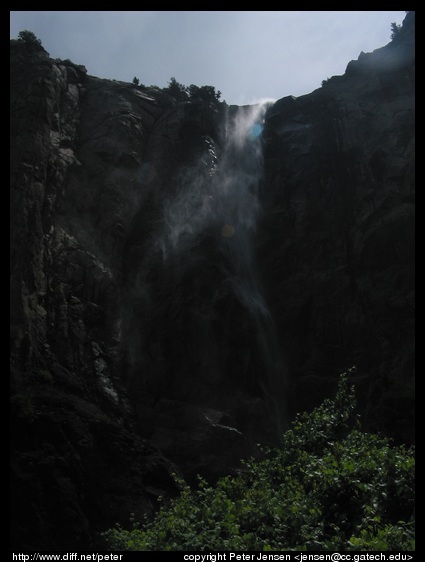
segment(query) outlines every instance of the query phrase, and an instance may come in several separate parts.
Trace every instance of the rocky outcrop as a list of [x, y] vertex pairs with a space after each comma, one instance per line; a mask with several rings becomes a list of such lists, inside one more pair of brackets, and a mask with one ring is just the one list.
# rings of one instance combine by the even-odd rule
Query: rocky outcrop
[[382, 431], [404, 442], [413, 439], [414, 417], [414, 235], [415, 89], [414, 12], [406, 16], [402, 34], [386, 46], [349, 63], [345, 74], [328, 79], [321, 88], [306, 96], [282, 98], [273, 105], [266, 117], [264, 156], [265, 168], [263, 217], [258, 240], [261, 269], [290, 374], [292, 412], [303, 410], [321, 402], [333, 386], [335, 377], [352, 365], [357, 365], [357, 394], [370, 429]]
[[[131, 512], [138, 517], [157, 508], [156, 496], [174, 494], [177, 489], [171, 474], [180, 471], [191, 480], [199, 472], [212, 479], [236, 467], [242, 457], [255, 452], [254, 430], [260, 421], [264, 430], [270, 425], [264, 400], [234, 378], [219, 386], [219, 362], [207, 365], [207, 349], [214, 337], [197, 331], [195, 320], [209, 315], [198, 308], [225, 304], [219, 289], [227, 269], [221, 268], [217, 234], [199, 232], [184, 251], [165, 261], [163, 255], [167, 240], [164, 206], [176, 200], [190, 177], [213, 174], [222, 131], [221, 109], [202, 102], [177, 104], [161, 92], [88, 76], [84, 68], [67, 61], [52, 60], [42, 48], [30, 49], [23, 43], [11, 42], [11, 387], [13, 544], [21, 549], [84, 548], [101, 531], [120, 521], [127, 523]], [[215, 310], [211, 325], [217, 333], [216, 350], [225, 340], [227, 316], [220, 317], [220, 309]], [[224, 346], [223, 362], [231, 352], [234, 365], [239, 356]], [[244, 329], [236, 327], [234, 341], [243, 336]], [[237, 312], [241, 307], [231, 297], [229, 303]], [[251, 338], [254, 342], [256, 328], [251, 324]], [[217, 292], [213, 305], [208, 299]], [[210, 285], [214, 274], [218, 285]]]
[[42, 48], [30, 49], [21, 42], [11, 42], [11, 323], [12, 545], [15, 550], [87, 549], [94, 545], [100, 531], [157, 509], [157, 496], [177, 493], [173, 471], [194, 482], [198, 473], [212, 480], [235, 469], [242, 457], [257, 453], [256, 443], [275, 443], [295, 412], [308, 409], [330, 395], [339, 374], [355, 363], [357, 388], [368, 425], [404, 441], [412, 440], [414, 144], [414, 13], [408, 13], [400, 35], [388, 45], [349, 63], [345, 76], [333, 77], [311, 95], [279, 99], [266, 113], [262, 140], [264, 173], [258, 198], [259, 140], [253, 138], [246, 155], [237, 141], [230, 151], [226, 123], [249, 116], [253, 110], [199, 101], [177, 103], [164, 91], [88, 76], [85, 68], [68, 61], [52, 60]]
[[[102, 106], [104, 122], [89, 107], [100, 81], [88, 78], [84, 68], [65, 61], [52, 61], [44, 50], [30, 51], [23, 44], [13, 44], [11, 54], [11, 382], [12, 479], [12, 544], [19, 549], [63, 549], [88, 546], [95, 533], [132, 512], [142, 514], [156, 510], [156, 496], [176, 489], [170, 473], [176, 468], [134, 430], [126, 395], [116, 376], [119, 336], [117, 317], [119, 302], [120, 241], [126, 224], [126, 201], [131, 195], [134, 183], [128, 176], [120, 196], [101, 184], [114, 167], [112, 161], [108, 170], [104, 163], [109, 151], [117, 158], [128, 158], [127, 171], [131, 177], [131, 159], [117, 143], [113, 151], [107, 131], [113, 119], [122, 139], [130, 127], [148, 127], [161, 113], [152, 100], [133, 96], [142, 114], [134, 118], [117, 83], [101, 91], [106, 99], [116, 93], [117, 108], [108, 115], [107, 103]], [[97, 148], [88, 136], [87, 111], [91, 112], [91, 133], [101, 135]], [[108, 202], [114, 210], [106, 212]]]

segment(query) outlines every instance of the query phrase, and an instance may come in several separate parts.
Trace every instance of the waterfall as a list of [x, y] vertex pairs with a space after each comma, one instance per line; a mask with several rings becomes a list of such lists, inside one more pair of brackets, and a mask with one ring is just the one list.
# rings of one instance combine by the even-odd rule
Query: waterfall
[[206, 157], [202, 159], [195, 169], [186, 170], [179, 182], [178, 193], [164, 204], [164, 230], [157, 240], [161, 247], [164, 259], [177, 252], [184, 250], [199, 234], [207, 229], [218, 229], [223, 238], [244, 238], [255, 230], [259, 208], [258, 199], [258, 189], [262, 174], [262, 158], [261, 135], [265, 111], [271, 102], [267, 101], [257, 105], [237, 107], [233, 105], [228, 109], [224, 131], [223, 147], [219, 150], [210, 139], [205, 139], [208, 149]]
[[[156, 237], [156, 247], [162, 258], [168, 293], [173, 293], [168, 308], [168, 318], [184, 316], [176, 329], [180, 332], [184, 330], [195, 339], [190, 357], [182, 358], [175, 342], [163, 355], [177, 357], [172, 368], [176, 372], [178, 360], [185, 364], [184, 377], [189, 372], [197, 372], [197, 378], [193, 377], [193, 385], [210, 385], [212, 380], [225, 384], [231, 376], [249, 393], [261, 396], [264, 417], [268, 417], [276, 441], [283, 432], [286, 422], [284, 366], [280, 354], [273, 320], [264, 297], [259, 279], [254, 251], [257, 222], [260, 210], [259, 195], [263, 172], [261, 135], [265, 113], [271, 102], [265, 102], [258, 105], [228, 108], [222, 141], [218, 147], [211, 138], [205, 138], [206, 149], [204, 156], [194, 168], [184, 170], [176, 185], [175, 193], [164, 205], [162, 226]], [[210, 340], [218, 323], [220, 327], [216, 343]], [[227, 379], [223, 380], [217, 372], [225, 370]], [[173, 382], [167, 381], [167, 389], [173, 388]]]
[[263, 175], [263, 159], [261, 138], [265, 113], [271, 102], [265, 102], [254, 106], [239, 107], [227, 121], [225, 149], [220, 163], [216, 190], [218, 201], [218, 211], [217, 221], [222, 221], [220, 232], [227, 247], [228, 254], [232, 256], [234, 267], [231, 283], [234, 293], [253, 316], [257, 325], [257, 344], [260, 350], [262, 372], [257, 373], [278, 437], [282, 434], [286, 425], [285, 388], [285, 371], [279, 348], [273, 319], [262, 293], [255, 260], [254, 245], [257, 221], [260, 212], [259, 191]]

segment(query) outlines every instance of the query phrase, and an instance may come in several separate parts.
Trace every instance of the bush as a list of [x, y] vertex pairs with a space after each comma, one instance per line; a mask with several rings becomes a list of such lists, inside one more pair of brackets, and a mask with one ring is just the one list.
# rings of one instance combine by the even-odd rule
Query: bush
[[187, 101], [189, 97], [187, 89], [184, 85], [180, 83], [172, 76], [167, 87], [162, 91], [171, 96], [178, 102], [182, 102]]
[[35, 51], [39, 50], [43, 50], [41, 39], [40, 41], [33, 32], [27, 30], [19, 31], [17, 42], [24, 45], [27, 49]]
[[391, 25], [391, 37], [390, 35], [391, 40], [393, 40], [397, 38], [400, 34], [402, 28], [403, 27], [395, 22], [392, 22]]
[[173, 97], [178, 102], [192, 101], [193, 102], [202, 102], [210, 105], [211, 106], [216, 106], [220, 103], [221, 91], [216, 92], [214, 86], [203, 86], [199, 87], [193, 84], [187, 87], [180, 83], [173, 77], [172, 77], [169, 82], [167, 87], [163, 89], [163, 92]]
[[178, 498], [164, 503], [152, 520], [127, 531], [119, 526], [102, 534], [111, 549], [145, 551], [200, 550], [251, 550], [255, 551], [296, 550], [414, 550], [414, 448], [395, 447], [385, 438], [362, 432], [355, 411], [354, 388], [348, 384], [348, 374], [342, 374], [334, 401], [328, 399], [312, 412], [299, 415], [283, 437], [283, 443], [279, 448], [265, 450], [262, 461], [247, 460], [237, 476], [221, 478], [214, 487], [199, 477], [199, 486], [194, 490], [180, 480], [182, 491]]

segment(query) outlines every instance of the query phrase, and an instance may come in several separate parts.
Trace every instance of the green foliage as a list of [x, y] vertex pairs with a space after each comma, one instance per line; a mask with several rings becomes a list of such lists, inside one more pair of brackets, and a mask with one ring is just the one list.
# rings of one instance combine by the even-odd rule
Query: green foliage
[[196, 100], [214, 104], [218, 102], [221, 96], [221, 92], [219, 91], [215, 92], [215, 88], [211, 86], [205, 86], [199, 87], [192, 84], [187, 89], [189, 96], [192, 100]]
[[58, 64], [62, 64], [66, 66], [69, 66], [76, 70], [78, 74], [87, 74], [87, 68], [83, 65], [77, 64], [73, 62], [69, 59], [61, 59], [58, 58], [54, 59]]
[[169, 82], [168, 87], [164, 88], [163, 91], [173, 97], [176, 101], [180, 102], [188, 100], [189, 96], [187, 92], [187, 88], [183, 85], [177, 82], [177, 81], [173, 76]]
[[199, 87], [193, 84], [187, 87], [177, 81], [173, 76], [169, 82], [168, 87], [164, 88], [163, 91], [173, 97], [176, 101], [181, 102], [187, 101], [202, 102], [215, 105], [219, 102], [221, 95], [220, 91], [216, 92], [214, 86], [205, 86]]
[[362, 431], [355, 410], [354, 388], [348, 384], [348, 374], [342, 374], [334, 400], [328, 399], [312, 412], [299, 415], [284, 436], [280, 448], [264, 450], [262, 461], [246, 460], [237, 476], [221, 478], [214, 487], [199, 477], [199, 486], [194, 490], [180, 480], [181, 492], [179, 497], [162, 505], [153, 520], [146, 520], [142, 526], [127, 530], [118, 526], [103, 534], [111, 549], [145, 551], [166, 550], [233, 550], [263, 551], [287, 550], [414, 550], [413, 510], [414, 506], [414, 450], [392, 446], [388, 440]]
[[138, 86], [140, 82], [138, 78], [136, 77], [134, 77], [132, 81], [133, 84], [137, 86]]
[[28, 48], [32, 50], [41, 50], [43, 49], [42, 45], [41, 40], [37, 38], [33, 32], [27, 30], [19, 31], [18, 38], [18, 43], [24, 44]]
[[395, 22], [392, 22], [391, 25], [391, 40], [393, 40], [397, 37], [398, 37], [402, 28], [403, 27]]

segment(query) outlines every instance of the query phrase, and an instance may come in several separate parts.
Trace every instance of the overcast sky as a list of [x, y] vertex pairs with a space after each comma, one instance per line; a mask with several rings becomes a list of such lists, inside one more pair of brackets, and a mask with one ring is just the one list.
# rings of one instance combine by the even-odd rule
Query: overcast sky
[[361, 51], [370, 52], [390, 42], [391, 22], [401, 24], [406, 14], [402, 11], [85, 11], [11, 11], [10, 16], [10, 38], [17, 38], [19, 31], [28, 30], [34, 32], [52, 58], [68, 59], [87, 68], [88, 75], [131, 82], [136, 75], [142, 85], [167, 86], [172, 76], [183, 85], [214, 86], [228, 104], [245, 105], [268, 99], [277, 99], [289, 95], [297, 96], [307, 94], [320, 87], [323, 79], [343, 74], [349, 61], [358, 58]]

